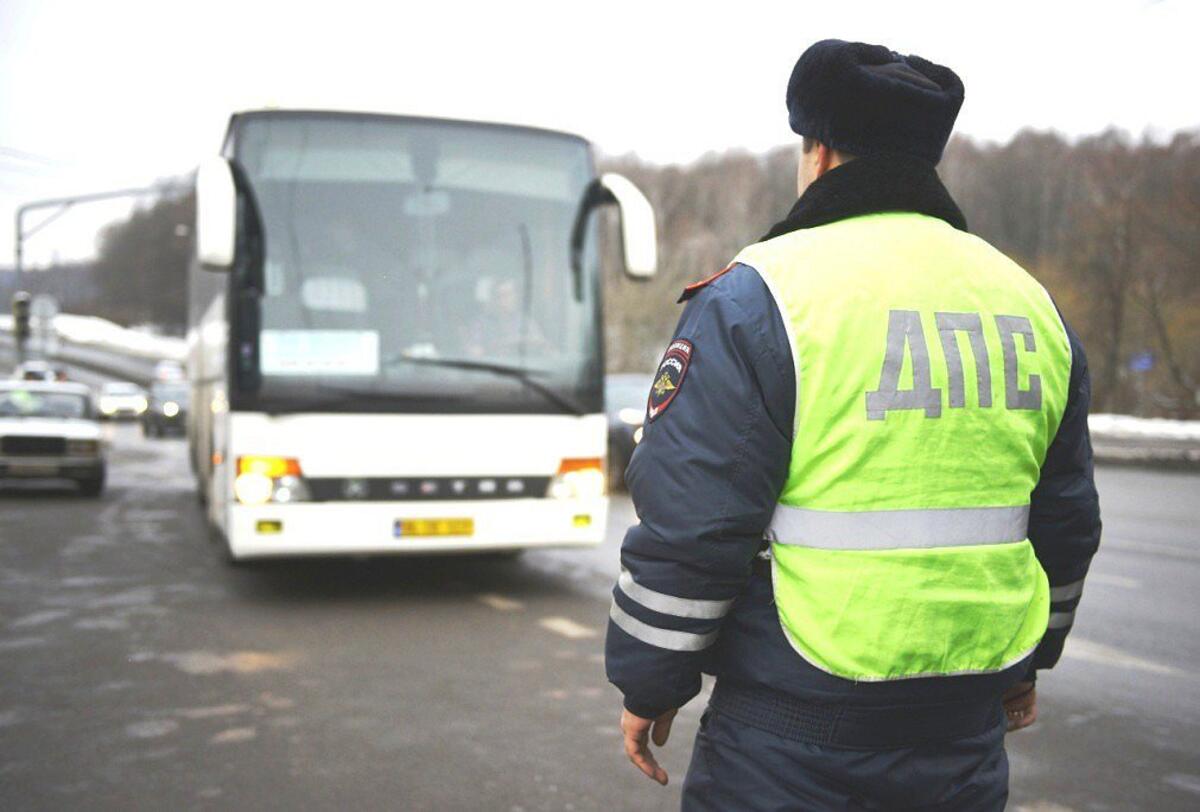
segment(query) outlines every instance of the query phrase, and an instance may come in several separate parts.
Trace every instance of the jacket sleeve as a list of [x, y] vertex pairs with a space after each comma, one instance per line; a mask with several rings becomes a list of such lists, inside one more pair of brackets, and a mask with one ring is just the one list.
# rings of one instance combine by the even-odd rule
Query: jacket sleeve
[[723, 618], [746, 585], [788, 471], [795, 403], [795, 378], [784, 323], [763, 281], [751, 267], [735, 266], [726, 274], [695, 292], [683, 313], [671, 346], [683, 340], [692, 346], [690, 361], [669, 404], [649, 418], [625, 476], [639, 521], [626, 533], [621, 552], [621, 573], [613, 594], [606, 644], [607, 677], [624, 693], [626, 709], [647, 719], [683, 705], [699, 692], [707, 652], [719, 634]]
[[1086, 357], [1077, 335], [1067, 326], [1072, 354], [1072, 364], [1067, 405], [1057, 433], [1048, 450], [1037, 485], [1032, 493], [1028, 534], [1038, 559], [1049, 578], [1051, 605], [1047, 632], [1035, 652], [1029, 674], [1033, 679], [1035, 670], [1052, 668], [1058, 660], [1073, 622], [1091, 560], [1100, 545], [1101, 524], [1098, 495], [1094, 483], [1092, 450], [1087, 422], [1090, 397], [1090, 381]]

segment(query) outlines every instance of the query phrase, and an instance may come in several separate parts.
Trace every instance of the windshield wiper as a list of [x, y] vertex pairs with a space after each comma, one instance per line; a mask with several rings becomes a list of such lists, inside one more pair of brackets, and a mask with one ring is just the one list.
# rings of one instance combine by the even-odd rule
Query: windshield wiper
[[531, 376], [539, 370], [518, 366], [467, 359], [427, 357], [401, 353], [386, 360], [387, 365], [402, 362], [445, 368], [482, 371], [515, 379], [531, 390], [536, 392], [568, 413], [582, 416], [588, 414], [586, 410], [570, 398], [555, 391]]

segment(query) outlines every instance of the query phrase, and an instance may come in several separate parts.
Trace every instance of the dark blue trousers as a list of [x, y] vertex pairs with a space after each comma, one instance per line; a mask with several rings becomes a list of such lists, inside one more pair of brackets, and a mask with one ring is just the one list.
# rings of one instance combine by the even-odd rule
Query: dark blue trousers
[[826, 810], [929, 810], [933, 812], [999, 812], [1005, 808], [1008, 794], [1008, 762], [1004, 747], [1004, 723], [982, 734], [953, 741], [880, 751], [853, 750], [798, 742], [742, 723], [710, 707], [704, 714], [683, 788], [683, 812], [822, 812]]

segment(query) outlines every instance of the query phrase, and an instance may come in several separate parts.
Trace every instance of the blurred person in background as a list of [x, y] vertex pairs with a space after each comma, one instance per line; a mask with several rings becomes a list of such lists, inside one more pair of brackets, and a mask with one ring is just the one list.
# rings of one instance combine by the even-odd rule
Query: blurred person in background
[[607, 635], [607, 675], [624, 694], [623, 731], [627, 755], [648, 776], [665, 785], [669, 778], [648, 747], [665, 745], [676, 710], [700, 693], [702, 672], [717, 676], [682, 791], [685, 810], [876, 809], [1000, 810], [1009, 793], [1004, 733], [1031, 725], [1037, 717], [1035, 672], [1054, 666], [1061, 653], [1101, 531], [1087, 423], [1089, 380], [1084, 351], [1042, 286], [1017, 265], [975, 236], [935, 171], [964, 97], [963, 83], [951, 69], [877, 45], [829, 40], [812, 45], [795, 64], [786, 94], [791, 128], [803, 138], [796, 206], [760, 242], [745, 249], [724, 271], [683, 291], [686, 307], [652, 383], [644, 433], [626, 476], [640, 522], [626, 534]]

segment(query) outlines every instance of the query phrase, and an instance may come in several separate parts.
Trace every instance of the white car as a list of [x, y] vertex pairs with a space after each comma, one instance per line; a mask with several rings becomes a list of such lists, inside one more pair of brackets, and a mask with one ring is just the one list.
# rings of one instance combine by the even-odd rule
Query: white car
[[0, 479], [67, 479], [75, 481], [84, 495], [97, 496], [103, 491], [106, 473], [105, 448], [90, 389], [83, 384], [50, 382], [0, 381]]
[[110, 382], [102, 385], [99, 394], [99, 410], [102, 418], [138, 418], [148, 409], [148, 399], [144, 390], [136, 384], [127, 382]]

